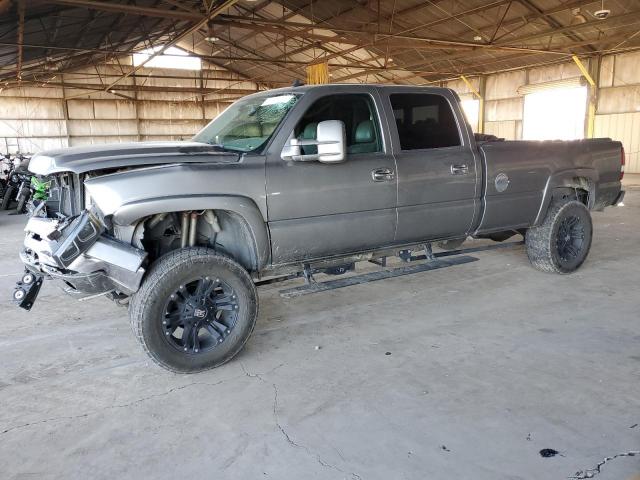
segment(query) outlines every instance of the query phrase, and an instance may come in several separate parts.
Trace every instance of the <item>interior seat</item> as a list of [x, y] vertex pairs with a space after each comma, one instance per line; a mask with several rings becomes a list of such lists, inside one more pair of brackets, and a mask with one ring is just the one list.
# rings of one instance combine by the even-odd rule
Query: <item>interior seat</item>
[[356, 128], [354, 135], [353, 143], [349, 148], [349, 153], [370, 153], [378, 151], [378, 143], [376, 137], [375, 125], [372, 120], [366, 120], [359, 123]]

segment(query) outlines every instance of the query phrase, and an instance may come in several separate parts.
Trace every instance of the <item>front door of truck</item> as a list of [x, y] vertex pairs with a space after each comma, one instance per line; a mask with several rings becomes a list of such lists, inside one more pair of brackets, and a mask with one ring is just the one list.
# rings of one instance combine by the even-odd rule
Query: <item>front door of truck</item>
[[[390, 140], [380, 122], [380, 97], [369, 92], [353, 93], [353, 89], [336, 86], [330, 91], [322, 88], [312, 89], [303, 95], [295, 109], [285, 121], [267, 154], [266, 189], [269, 227], [271, 238], [273, 263], [279, 264], [360, 251], [391, 244], [394, 238], [396, 223], [395, 205], [396, 191], [395, 161], [390, 151]], [[294, 138], [301, 140], [315, 140], [317, 124], [326, 120], [344, 121], [347, 144], [345, 162], [336, 164], [327, 164], [316, 161], [284, 161], [281, 156], [283, 148]], [[303, 154], [314, 154], [315, 146], [302, 146]]]
[[476, 154], [471, 147], [470, 135], [465, 122], [460, 121], [462, 113], [454, 96], [444, 90], [434, 90], [433, 93], [401, 87], [397, 89], [384, 89], [398, 176], [398, 225], [395, 239], [397, 243], [403, 243], [465, 235], [471, 229], [478, 206], [480, 166]]

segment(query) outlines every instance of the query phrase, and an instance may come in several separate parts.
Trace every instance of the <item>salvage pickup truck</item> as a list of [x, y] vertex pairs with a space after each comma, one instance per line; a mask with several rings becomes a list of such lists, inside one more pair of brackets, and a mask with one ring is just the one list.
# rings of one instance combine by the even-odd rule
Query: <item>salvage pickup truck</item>
[[529, 259], [538, 270], [565, 274], [575, 271], [586, 259], [592, 240], [591, 210], [599, 210], [622, 201], [621, 182], [625, 157], [621, 143], [607, 139], [571, 141], [504, 141], [490, 136], [474, 135], [454, 91], [442, 88], [365, 85], [325, 85], [286, 88], [261, 92], [239, 99], [188, 142], [136, 143], [72, 148], [40, 153], [31, 159], [29, 170], [52, 181], [48, 199], [28, 220], [21, 258], [27, 269], [14, 291], [14, 301], [30, 310], [44, 278], [54, 279], [69, 293], [83, 297], [105, 295], [127, 306], [134, 333], [150, 357], [162, 367], [178, 372], [193, 372], [221, 365], [239, 352], [253, 330], [258, 313], [256, 280], [313, 269], [335, 273], [355, 261], [383, 258], [428, 242], [455, 249], [469, 236], [500, 241], [523, 234]]

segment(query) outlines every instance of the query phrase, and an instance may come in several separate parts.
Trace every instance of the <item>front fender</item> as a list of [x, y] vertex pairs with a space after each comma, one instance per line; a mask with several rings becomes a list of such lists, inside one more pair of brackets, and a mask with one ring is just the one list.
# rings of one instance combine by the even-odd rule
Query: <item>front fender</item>
[[92, 200], [100, 209], [105, 216], [110, 216], [114, 224], [121, 227], [134, 226], [140, 219], [159, 213], [209, 209], [228, 211], [241, 217], [253, 239], [256, 256], [256, 266], [259, 270], [268, 264], [270, 248], [269, 237], [264, 213], [255, 201], [245, 194], [252, 194], [256, 199], [264, 198], [264, 180], [262, 176], [262, 191], [260, 191], [260, 181], [251, 181], [251, 171], [233, 171], [230, 176], [228, 170], [202, 169], [192, 166], [176, 165], [169, 167], [154, 167], [132, 171], [128, 171], [92, 178], [85, 181], [85, 186]]

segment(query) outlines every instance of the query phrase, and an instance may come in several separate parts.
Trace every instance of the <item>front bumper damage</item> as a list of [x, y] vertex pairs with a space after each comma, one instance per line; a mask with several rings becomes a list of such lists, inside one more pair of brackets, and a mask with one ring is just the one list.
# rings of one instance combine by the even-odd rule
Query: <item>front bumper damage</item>
[[17, 283], [13, 298], [22, 308], [30, 309], [37, 295], [42, 278], [50, 278], [60, 285], [65, 292], [80, 298], [100, 295], [115, 291], [127, 295], [133, 294], [138, 288], [145, 272], [143, 265], [147, 253], [106, 234], [104, 225], [98, 216], [93, 212], [86, 210], [73, 219], [30, 218], [25, 228], [26, 235], [20, 257], [28, 273], [32, 273], [36, 280], [33, 287], [23, 281]]

